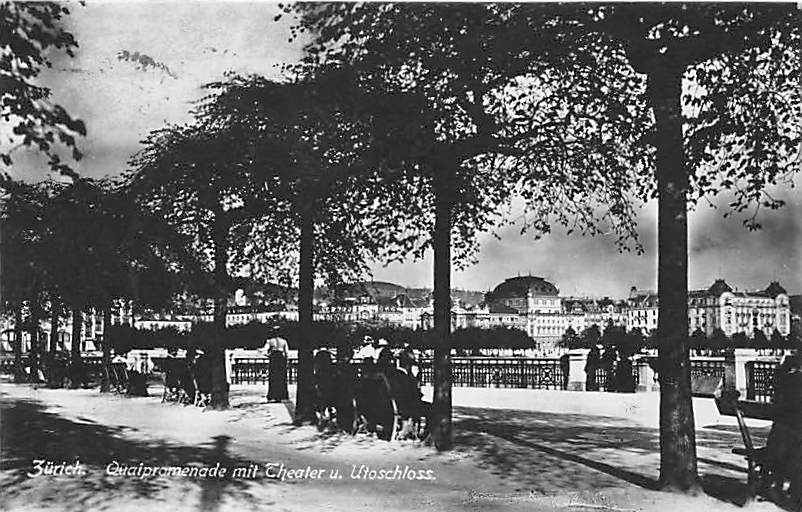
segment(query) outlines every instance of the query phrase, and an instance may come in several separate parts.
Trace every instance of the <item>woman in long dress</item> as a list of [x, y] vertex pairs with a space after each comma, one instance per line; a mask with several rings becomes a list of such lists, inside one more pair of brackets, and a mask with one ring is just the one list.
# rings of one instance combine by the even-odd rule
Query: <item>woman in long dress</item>
[[287, 386], [287, 368], [288, 346], [287, 341], [280, 337], [274, 337], [267, 340], [265, 348], [267, 349], [269, 360], [267, 402], [280, 402], [289, 398]]

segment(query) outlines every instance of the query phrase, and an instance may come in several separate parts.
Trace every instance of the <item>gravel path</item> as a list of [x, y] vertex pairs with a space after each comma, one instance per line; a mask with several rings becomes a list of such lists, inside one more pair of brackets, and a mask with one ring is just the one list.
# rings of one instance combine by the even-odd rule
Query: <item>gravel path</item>
[[[372, 437], [322, 433], [313, 427], [292, 427], [287, 405], [263, 403], [263, 388], [255, 386], [234, 387], [229, 411], [217, 412], [161, 403], [159, 397], [135, 398], [99, 394], [96, 390], [50, 390], [3, 383], [0, 393], [0, 510], [98, 510], [355, 510], [386, 511], [439, 510], [577, 510], [736, 510], [745, 480], [742, 461], [728, 452], [739, 440], [737, 427], [704, 402], [696, 403], [700, 465], [708, 495], [693, 497], [671, 495], [653, 490], [659, 464], [655, 394], [623, 395], [530, 390], [454, 389], [458, 449], [443, 455], [417, 442], [383, 442]], [[772, 503], [752, 502], [747, 509], [778, 511]], [[765, 422], [754, 423], [757, 438], [768, 431]], [[79, 474], [47, 474], [31, 477], [39, 464], [43, 473], [75, 473]]]

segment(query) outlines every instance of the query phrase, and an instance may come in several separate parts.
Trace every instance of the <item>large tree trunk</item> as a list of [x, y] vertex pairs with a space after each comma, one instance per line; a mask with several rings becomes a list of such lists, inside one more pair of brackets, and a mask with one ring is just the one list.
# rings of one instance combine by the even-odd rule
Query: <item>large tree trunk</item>
[[79, 308], [73, 307], [72, 312], [71, 352], [70, 365], [70, 384], [73, 389], [78, 388], [83, 384], [84, 378], [83, 365], [81, 355], [81, 335], [83, 324], [83, 316], [82, 312]]
[[649, 94], [655, 113], [658, 140], [656, 158], [659, 208], [658, 215], [658, 361], [660, 392], [660, 448], [661, 452], [660, 483], [664, 488], [694, 492], [698, 487], [694, 416], [692, 403], [688, 338], [688, 316], [687, 195], [689, 179], [683, 149], [681, 100], [682, 82], [682, 66], [666, 67], [657, 65], [649, 77]]
[[39, 300], [35, 299], [30, 301], [30, 315], [28, 327], [31, 344], [31, 348], [29, 354], [29, 365], [30, 371], [29, 378], [29, 382], [34, 383], [42, 382], [39, 376], [41, 364], [41, 341], [39, 335], [39, 330], [42, 310], [38, 301]]
[[58, 349], [58, 337], [59, 311], [60, 303], [55, 299], [51, 299], [49, 349], [47, 355], [47, 375], [48, 387], [54, 388], [61, 386], [60, 379], [61, 372], [60, 372], [58, 359], [56, 356]]
[[299, 425], [316, 421], [314, 410], [314, 388], [312, 360], [312, 353], [313, 349], [311, 339], [313, 324], [314, 261], [314, 213], [312, 207], [302, 204], [301, 211], [301, 220], [298, 309], [299, 318], [298, 370], [294, 425]]
[[23, 319], [22, 310], [23, 306], [21, 302], [15, 309], [14, 313], [15, 317], [14, 338], [14, 344], [13, 348], [14, 352], [14, 382], [21, 383], [26, 380], [23, 361]]
[[110, 307], [103, 308], [102, 317], [103, 327], [102, 350], [102, 362], [101, 383], [101, 387], [100, 391], [106, 393], [111, 391], [111, 340], [109, 335], [109, 331], [111, 326], [111, 311]]
[[[228, 302], [228, 272], [227, 268], [228, 256], [228, 248], [226, 243], [228, 232], [228, 228], [216, 223], [214, 237], [215, 255], [215, 284], [219, 293], [215, 299], [214, 318], [214, 323], [217, 333], [214, 342], [210, 344], [208, 356], [210, 360], [212, 392], [209, 409], [222, 410], [229, 408], [229, 386], [226, 373], [225, 360], [225, 349], [224, 345]], [[220, 215], [219, 211], [216, 215]]]
[[434, 359], [434, 388], [431, 437], [436, 447], [439, 451], [450, 450], [453, 446], [452, 403], [451, 348], [450, 330], [451, 322], [450, 273], [451, 269], [451, 211], [453, 202], [451, 173], [442, 168], [435, 170], [434, 186], [435, 198], [435, 225], [433, 238], [434, 260], [434, 320], [435, 336]]

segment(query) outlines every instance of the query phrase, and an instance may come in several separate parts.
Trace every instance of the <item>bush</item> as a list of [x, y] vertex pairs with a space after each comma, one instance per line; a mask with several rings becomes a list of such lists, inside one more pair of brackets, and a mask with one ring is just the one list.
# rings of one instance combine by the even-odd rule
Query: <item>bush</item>
[[[138, 330], [128, 326], [112, 326], [109, 333], [116, 353], [123, 353], [133, 349], [173, 348], [180, 349], [200, 348], [209, 349], [221, 347], [225, 349], [260, 349], [268, 338], [278, 336], [286, 339], [290, 349], [298, 349], [301, 335], [298, 322], [285, 320], [278, 320], [269, 324], [254, 322], [244, 325], [229, 327], [222, 331], [209, 323], [196, 324], [190, 333], [182, 333], [173, 328], [154, 330]], [[313, 348], [334, 347], [347, 350], [359, 347], [365, 337], [369, 336], [375, 340], [386, 339], [391, 346], [400, 346], [405, 342], [418, 349], [431, 349], [436, 345], [434, 330], [414, 330], [402, 327], [323, 321], [314, 323], [309, 339]], [[458, 329], [451, 334], [453, 347], [459, 349], [498, 348], [532, 348], [536, 346], [534, 340], [521, 330], [507, 327], [498, 327], [490, 329], [472, 328]]]
[[179, 349], [186, 349], [188, 345], [189, 337], [187, 333], [183, 333], [174, 328], [168, 328], [153, 330], [139, 330], [127, 325], [113, 325], [109, 327], [107, 334], [111, 341], [111, 345], [117, 354], [124, 353], [134, 349], [174, 348]]

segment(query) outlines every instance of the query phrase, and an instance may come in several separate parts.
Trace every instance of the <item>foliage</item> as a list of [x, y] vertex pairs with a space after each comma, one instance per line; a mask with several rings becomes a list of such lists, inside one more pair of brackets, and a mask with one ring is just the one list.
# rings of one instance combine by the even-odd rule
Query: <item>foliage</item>
[[187, 349], [189, 336], [173, 328], [167, 328], [151, 330], [136, 329], [128, 325], [113, 325], [108, 328], [107, 334], [112, 343], [113, 350], [117, 354], [123, 354], [133, 349], [176, 348], [180, 348]]
[[46, 207], [44, 214], [46, 224], [42, 235], [48, 243], [41, 257], [45, 259], [45, 275], [49, 275], [54, 293], [73, 309], [83, 310], [88, 307], [109, 308], [116, 299], [136, 299], [139, 306], [161, 307], [167, 304], [173, 291], [174, 279], [169, 268], [170, 243], [180, 247], [180, 240], [176, 240], [157, 218], [140, 213], [124, 190], [115, 181], [81, 178], [68, 185], [60, 185]]
[[529, 349], [537, 347], [535, 341], [523, 331], [519, 329], [507, 327], [495, 327], [490, 329], [476, 328], [467, 328], [455, 330], [451, 335], [453, 348], [461, 349], [502, 348], [519, 349]]
[[[79, 160], [82, 156], [76, 145], [76, 135], [86, 136], [86, 129], [83, 122], [74, 118], [61, 106], [50, 101], [51, 91], [35, 83], [43, 67], [52, 67], [48, 54], [53, 50], [62, 51], [72, 58], [78, 45], [71, 33], [61, 27], [62, 18], [69, 14], [69, 10], [60, 4], [51, 2], [1, 2], [0, 7], [0, 32], [3, 36], [0, 45], [3, 57], [0, 61], [0, 119], [4, 121], [3, 141], [0, 147], [0, 179], [7, 180], [13, 162], [12, 154], [17, 148], [26, 147], [40, 152], [48, 158], [48, 164], [53, 171], [70, 175], [75, 173], [62, 159], [58, 150], [59, 146], [71, 151], [73, 160]], [[5, 126], [10, 128], [11, 133], [6, 133]]]
[[[414, 348], [429, 349], [434, 347], [435, 340], [433, 330], [420, 330], [391, 326], [372, 326], [347, 322], [333, 322], [329, 321], [315, 322], [312, 333], [300, 333], [298, 322], [280, 319], [267, 324], [255, 322], [229, 327], [222, 331], [209, 323], [197, 323], [189, 333], [181, 332], [173, 328], [167, 328], [151, 330], [135, 329], [129, 326], [114, 325], [109, 332], [116, 352], [122, 353], [132, 349], [173, 348], [185, 349], [190, 348], [258, 349], [263, 347], [268, 338], [281, 337], [287, 340], [290, 349], [297, 350], [302, 335], [310, 340], [314, 348], [336, 348], [340, 350], [354, 350], [361, 346], [366, 336], [374, 340], [386, 339], [391, 347], [400, 347], [407, 343]], [[504, 327], [490, 329], [470, 328], [456, 330], [452, 335], [454, 348], [467, 350], [483, 348], [535, 348], [535, 342], [521, 330]]]
[[293, 82], [276, 82], [257, 76], [228, 75], [225, 81], [209, 84], [210, 95], [198, 106], [197, 115], [204, 123], [240, 134], [249, 149], [256, 196], [263, 206], [264, 217], [253, 224], [247, 255], [250, 273], [263, 279], [278, 279], [287, 285], [297, 277], [302, 215], [308, 211], [314, 225], [314, 262], [316, 274], [334, 286], [363, 277], [372, 259], [387, 261], [399, 258], [411, 247], [411, 238], [402, 233], [409, 219], [402, 215], [412, 191], [384, 178], [380, 168], [366, 165], [364, 155], [375, 150], [368, 143], [376, 123], [362, 114], [363, 110], [381, 101], [354, 88], [346, 75], [323, 71], [299, 78]]
[[581, 342], [581, 338], [577, 336], [577, 335], [573, 328], [569, 326], [566, 330], [561, 337], [560, 341], [558, 342], [558, 346], [565, 348], [573, 349], [580, 348]]
[[582, 346], [578, 348], [591, 348], [597, 345], [601, 338], [601, 331], [598, 325], [593, 324], [586, 328], [585, 328], [581, 334]]
[[[692, 5], [669, 5], [656, 9], [633, 5], [599, 5], [591, 9], [569, 6], [561, 8], [560, 23], [553, 27], [572, 52], [585, 53], [587, 59], [613, 59], [629, 77], [625, 83], [630, 87], [644, 75], [653, 77], [667, 69], [680, 73], [684, 80], [680, 100], [682, 108], [684, 158], [690, 177], [690, 200], [694, 202], [726, 191], [735, 196], [725, 214], [753, 209], [753, 215], [743, 221], [750, 228], [760, 228], [755, 216], [761, 207], [778, 208], [784, 203], [771, 195], [771, 185], [790, 182], [793, 174], [799, 172], [802, 131], [797, 121], [802, 113], [802, 98], [799, 85], [800, 64], [798, 11], [791, 5], [696, 4]], [[637, 143], [659, 146], [658, 140], [646, 132]], [[653, 84], [650, 90], [641, 89], [651, 105], [660, 84]], [[640, 113], [650, 116], [649, 109]], [[559, 55], [555, 62], [566, 57]]]
[[150, 68], [159, 70], [163, 72], [173, 79], [178, 79], [177, 75], [164, 63], [156, 60], [152, 57], [146, 54], [135, 51], [132, 52], [128, 50], [120, 50], [117, 54], [118, 60], [128, 62], [135, 64], [136, 68], [144, 72]]
[[1, 198], [0, 220], [3, 224], [3, 241], [0, 262], [3, 266], [2, 301], [0, 308], [17, 307], [27, 300], [34, 299], [45, 285], [45, 257], [48, 251], [44, 234], [46, 225], [45, 212], [47, 205], [54, 193], [54, 188], [51, 182], [33, 184], [7, 179], [0, 186]]
[[244, 253], [248, 240], [250, 221], [253, 210], [251, 184], [245, 161], [247, 154], [235, 134], [209, 130], [198, 123], [179, 126], [169, 126], [150, 133], [144, 142], [145, 147], [130, 161], [134, 169], [126, 176], [126, 189], [141, 210], [151, 216], [159, 217], [181, 237], [189, 242], [178, 262], [189, 290], [207, 297], [214, 297], [231, 291], [230, 274], [246, 262]]
[[[634, 143], [642, 122], [622, 105], [633, 103], [624, 87], [620, 95], [584, 95], [602, 83], [615, 83], [611, 77], [590, 69], [590, 60], [545, 70], [536, 59], [544, 44], [510, 37], [510, 31], [521, 27], [515, 16], [518, 6], [490, 4], [439, 5], [435, 4], [329, 4], [297, 4], [294, 8], [302, 14], [298, 28], [317, 36], [308, 47], [307, 65], [342, 65], [357, 75], [360, 88], [405, 97], [404, 117], [397, 118], [385, 141], [410, 164], [411, 175], [425, 183], [443, 174], [453, 201], [453, 239], [456, 265], [462, 265], [475, 249], [475, 234], [501, 221], [498, 211], [517, 191], [525, 196], [529, 207], [524, 224], [538, 233], [548, 231], [551, 217], [571, 229], [595, 233], [600, 220], [610, 225], [622, 242], [633, 238], [631, 199], [625, 195], [633, 171], [649, 159]], [[432, 210], [415, 225], [420, 234], [432, 233]], [[431, 205], [432, 184], [422, 189], [417, 201]], [[602, 128], [591, 119], [605, 115], [611, 120]], [[381, 142], [382, 132], [376, 132], [373, 143]], [[606, 205], [599, 215], [598, 205]]]

